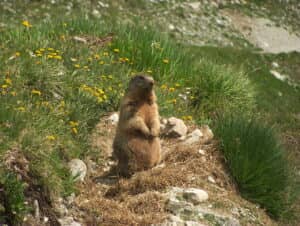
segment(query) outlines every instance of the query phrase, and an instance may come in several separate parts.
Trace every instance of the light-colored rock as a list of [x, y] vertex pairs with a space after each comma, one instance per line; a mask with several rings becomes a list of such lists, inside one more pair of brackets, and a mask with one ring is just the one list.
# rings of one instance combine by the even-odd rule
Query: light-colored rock
[[279, 66], [280, 65], [276, 62], [272, 62], [272, 66], [275, 68], [278, 68]]
[[83, 226], [78, 222], [74, 221], [73, 217], [66, 217], [58, 219], [59, 222], [61, 226]]
[[198, 152], [199, 154], [204, 155], [206, 154], [206, 151], [202, 149], [199, 149]]
[[203, 136], [203, 134], [200, 129], [195, 129], [194, 131], [189, 134], [188, 135], [185, 141], [183, 142], [187, 145], [191, 145], [194, 144], [198, 142], [200, 142], [200, 140]]
[[211, 142], [214, 137], [214, 135], [212, 131], [208, 125], [203, 125], [202, 127], [201, 125], [200, 131], [202, 132], [203, 136], [201, 140], [201, 143], [207, 143]]
[[76, 41], [84, 43], [87, 43], [87, 40], [83, 38], [78, 36], [74, 36], [73, 39]]
[[216, 183], [215, 179], [211, 176], [208, 176], [208, 181], [212, 183]]
[[169, 118], [165, 129], [163, 132], [166, 136], [173, 137], [180, 137], [185, 136], [187, 132], [187, 128], [183, 121], [183, 120], [174, 117], [170, 117], [172, 118]]
[[274, 70], [270, 70], [270, 73], [276, 78], [281, 81], [283, 81], [287, 80], [287, 76], [283, 75], [278, 72]]
[[34, 215], [35, 219], [39, 221], [40, 219], [40, 210], [38, 200], [34, 200], [33, 204], [34, 206]]
[[188, 188], [183, 191], [183, 196], [188, 202], [192, 202], [195, 206], [196, 205], [209, 199], [207, 198], [209, 197], [207, 192], [201, 189], [192, 188]]
[[82, 160], [78, 159], [72, 159], [68, 164], [71, 174], [75, 181], [84, 181], [84, 179], [86, 175], [87, 171], [87, 167], [85, 163]]
[[185, 226], [205, 226], [205, 225], [195, 221], [186, 221], [185, 224]]
[[119, 120], [119, 116], [118, 113], [113, 113], [108, 119], [111, 124], [116, 125], [117, 124]]

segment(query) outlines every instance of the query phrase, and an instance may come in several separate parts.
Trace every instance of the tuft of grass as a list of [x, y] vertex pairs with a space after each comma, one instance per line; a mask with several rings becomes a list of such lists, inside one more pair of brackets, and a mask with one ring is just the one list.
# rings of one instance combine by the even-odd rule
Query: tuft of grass
[[252, 84], [243, 71], [214, 64], [213, 62], [203, 60], [199, 65], [197, 73], [190, 80], [190, 85], [192, 89], [194, 97], [192, 103], [204, 116], [211, 118], [219, 114], [222, 114], [228, 112], [235, 112], [239, 111], [244, 112], [251, 112], [255, 106], [255, 90]]
[[24, 190], [24, 186], [22, 182], [18, 179], [16, 175], [10, 172], [4, 172], [6, 173], [1, 173], [0, 182], [0, 203], [4, 208], [4, 212], [0, 213], [0, 224], [1, 222], [2, 221], [7, 222], [12, 225], [15, 225], [23, 221], [23, 216], [27, 213], [28, 209], [25, 204]]
[[289, 168], [285, 153], [276, 136], [273, 129], [254, 119], [249, 119], [242, 116], [231, 116], [222, 117], [216, 124], [215, 133], [220, 140], [222, 149], [232, 175], [236, 182], [243, 197], [244, 197], [259, 204], [268, 211], [272, 217], [279, 218], [287, 208], [287, 203], [289, 180]]

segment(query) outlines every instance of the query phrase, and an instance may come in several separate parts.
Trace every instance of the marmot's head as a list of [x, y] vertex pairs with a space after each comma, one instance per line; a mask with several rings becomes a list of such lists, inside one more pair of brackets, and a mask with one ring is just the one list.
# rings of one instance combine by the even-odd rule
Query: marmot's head
[[129, 92], [140, 93], [145, 93], [145, 94], [150, 92], [153, 90], [154, 80], [152, 77], [144, 75], [137, 75], [130, 80], [128, 90]]

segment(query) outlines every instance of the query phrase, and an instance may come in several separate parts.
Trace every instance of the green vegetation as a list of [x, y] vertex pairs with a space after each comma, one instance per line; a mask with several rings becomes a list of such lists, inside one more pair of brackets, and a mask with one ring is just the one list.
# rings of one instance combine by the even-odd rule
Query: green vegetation
[[[8, 151], [17, 148], [28, 161], [30, 174], [34, 179], [31, 183], [41, 188], [41, 192], [46, 192], [51, 196], [65, 196], [74, 191], [73, 181], [69, 174], [66, 164], [70, 159], [90, 157], [98, 160], [100, 155], [99, 150], [93, 150], [89, 139], [92, 131], [101, 117], [108, 112], [117, 110], [126, 85], [130, 78], [139, 73], [147, 73], [153, 76], [157, 82], [156, 91], [160, 107], [160, 115], [181, 117], [185, 120], [193, 120], [199, 123], [208, 122], [216, 126], [216, 134], [220, 139], [223, 151], [231, 172], [239, 187], [242, 195], [266, 208], [271, 215], [277, 218], [282, 216], [292, 193], [298, 193], [290, 186], [291, 182], [286, 154], [271, 128], [254, 120], [248, 120], [247, 116], [254, 112], [264, 121], [279, 128], [282, 133], [291, 132], [300, 135], [297, 117], [300, 107], [300, 88], [295, 88], [273, 78], [269, 71], [273, 60], [284, 66], [282, 72], [289, 71], [291, 61], [295, 66], [299, 61], [299, 53], [271, 55], [257, 53], [250, 49], [241, 49], [214, 47], [191, 47], [178, 44], [166, 34], [161, 34], [147, 25], [137, 23], [133, 25], [112, 23], [105, 20], [85, 19], [80, 13], [75, 19], [61, 20], [53, 19], [46, 22], [34, 22], [38, 15], [34, 15], [32, 21], [22, 21], [16, 14], [16, 20], [7, 28], [0, 28], [0, 162], [0, 182], [0, 194], [4, 193], [5, 199], [0, 199], [0, 203], [5, 209], [4, 213], [0, 211], [0, 219], [7, 215], [12, 216], [13, 223], [20, 221], [25, 212], [24, 201], [27, 187], [16, 177], [17, 172], [9, 172], [6, 165], [2, 164]], [[3, 19], [11, 21], [9, 14], [2, 14]], [[80, 2], [75, 7], [76, 12], [80, 11]], [[87, 41], [75, 41], [75, 36]], [[235, 115], [235, 117], [221, 117], [224, 115]], [[299, 81], [296, 74], [292, 79]]]
[[285, 156], [284, 151], [278, 141], [272, 129], [268, 126], [264, 125], [253, 119], [249, 119], [238, 116], [227, 116], [220, 119], [217, 123], [215, 132], [220, 139], [223, 151], [231, 172], [243, 196], [248, 199], [258, 203], [268, 211], [272, 215], [278, 218], [287, 208], [285, 195], [288, 187], [289, 178], [288, 165]]
[[3, 191], [0, 190], [0, 192], [1, 196], [0, 201], [3, 202], [4, 211], [3, 213], [0, 209], [0, 223], [3, 222], [7, 222], [12, 225], [13, 225], [22, 220], [24, 215], [27, 211], [27, 208], [25, 204], [24, 189], [24, 187], [23, 182], [18, 179], [13, 173], [9, 172], [8, 172], [4, 174], [0, 174], [1, 175], [0, 182], [1, 187], [3, 187]]

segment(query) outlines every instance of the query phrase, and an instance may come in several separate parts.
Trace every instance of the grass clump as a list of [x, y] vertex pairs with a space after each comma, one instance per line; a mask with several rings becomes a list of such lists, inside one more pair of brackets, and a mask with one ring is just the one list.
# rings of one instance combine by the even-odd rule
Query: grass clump
[[221, 146], [230, 170], [239, 188], [242, 195], [246, 198], [259, 204], [267, 210], [272, 217], [279, 218], [284, 211], [286, 207], [287, 188], [289, 184], [289, 174], [288, 163], [285, 157], [284, 151], [274, 133], [273, 129], [260, 123], [259, 121], [239, 116], [226, 116], [217, 122], [216, 130], [215, 131], [221, 142]]
[[244, 73], [240, 70], [236, 70], [219, 65], [217, 65], [209, 61], [203, 61], [199, 64], [198, 74], [193, 76], [190, 80], [190, 84], [192, 88], [194, 98], [192, 102], [196, 109], [201, 111], [204, 116], [211, 118], [221, 113], [228, 112], [237, 112], [235, 111], [251, 112], [255, 105], [255, 92], [251, 83]]
[[5, 207], [2, 209], [0, 209], [0, 223], [7, 222], [12, 225], [14, 225], [18, 223], [23, 221], [23, 218], [24, 214], [28, 211], [28, 209], [25, 204], [24, 190], [24, 186], [22, 182], [17, 177], [14, 173], [8, 172], [4, 172], [6, 173], [1, 173], [0, 182], [0, 206]]

